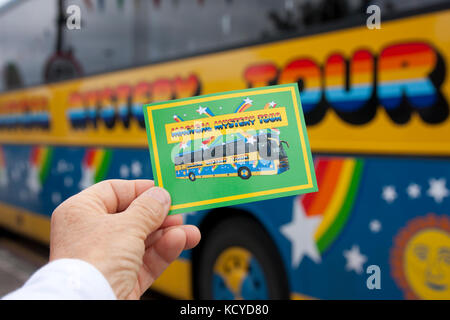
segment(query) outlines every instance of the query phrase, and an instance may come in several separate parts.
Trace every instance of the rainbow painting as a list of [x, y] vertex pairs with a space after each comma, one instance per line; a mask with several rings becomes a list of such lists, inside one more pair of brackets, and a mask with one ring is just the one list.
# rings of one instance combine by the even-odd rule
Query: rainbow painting
[[280, 130], [276, 128], [272, 128], [270, 129], [269, 129], [271, 133], [273, 133], [277, 135], [281, 134], [280, 133]]
[[108, 171], [112, 156], [112, 151], [108, 149], [100, 148], [90, 148], [87, 149], [83, 159], [83, 167], [94, 172], [94, 183], [104, 180]]
[[202, 140], [202, 144], [208, 146], [206, 147], [210, 147], [212, 145], [216, 138], [213, 136], [209, 138], [203, 141]]
[[273, 102], [269, 102], [265, 104], [264, 109], [266, 109], [275, 108], [277, 104], [276, 103], [272, 101]]
[[50, 147], [36, 146], [31, 149], [30, 158], [30, 162], [31, 166], [36, 168], [37, 170], [40, 184], [43, 185], [48, 177], [51, 167], [51, 162], [53, 151], [54, 150]]
[[209, 117], [213, 117], [216, 115], [207, 107], [203, 107], [199, 106], [199, 109], [196, 110], [200, 115], [204, 114], [208, 116]]
[[0, 146], [0, 169], [1, 171], [5, 170], [6, 166], [4, 151], [2, 146]]
[[351, 158], [318, 158], [315, 162], [315, 167], [316, 175], [319, 191], [315, 193], [310, 193], [298, 198], [301, 201], [307, 216], [322, 216], [322, 220], [315, 233], [315, 240], [319, 251], [322, 253], [330, 246], [342, 231], [348, 219], [356, 197], [362, 174], [363, 162], [361, 159]]
[[[181, 153], [184, 153], [184, 149], [188, 148], [188, 152], [191, 147], [191, 140], [182, 140], [184, 141], [180, 142], [179, 147]], [[184, 145], [184, 148], [183, 147]]]
[[185, 121], [181, 118], [181, 117], [175, 114], [174, 116], [173, 114], [173, 117], [174, 121], [179, 122]]
[[238, 113], [246, 111], [246, 110], [252, 106], [252, 100], [251, 100], [248, 98], [247, 98], [242, 101], [242, 102], [237, 108], [235, 111], [235, 113]]

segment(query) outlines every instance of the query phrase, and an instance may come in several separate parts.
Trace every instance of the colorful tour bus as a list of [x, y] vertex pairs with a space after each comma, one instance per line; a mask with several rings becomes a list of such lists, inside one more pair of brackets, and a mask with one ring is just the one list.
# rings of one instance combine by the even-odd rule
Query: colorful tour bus
[[245, 136], [241, 134], [230, 134], [208, 139], [202, 142], [200, 147], [195, 148], [193, 142], [191, 150], [184, 151], [180, 146], [180, 152], [175, 157], [175, 169], [177, 178], [188, 179], [194, 182], [197, 178], [237, 176], [245, 180], [250, 178], [253, 175], [264, 175], [279, 174], [289, 169], [288, 157], [284, 148], [283, 144], [288, 146], [288, 142], [279, 140], [279, 131], [269, 129], [260, 131], [253, 135], [247, 132]]
[[[448, 1], [378, 1], [382, 13], [380, 29], [367, 27], [366, 1], [340, 1], [339, 10], [328, 10], [336, 1], [253, 1], [195, 1], [163, 2], [135, 1], [109, 2], [103, 7], [75, 0], [69, 2], [80, 6], [84, 22], [79, 30], [69, 30], [54, 17], [64, 10], [65, 1], [19, 1], [0, 9], [0, 37], [2, 41], [0, 95], [0, 225], [44, 243], [49, 243], [50, 215], [64, 199], [103, 179], [153, 179], [141, 106], [146, 103], [266, 85], [298, 82], [319, 189], [316, 193], [183, 214], [185, 223], [198, 225], [203, 233], [199, 246], [182, 254], [153, 285], [152, 289], [175, 298], [265, 299], [450, 299], [450, 78], [450, 6]], [[227, 155], [235, 142], [218, 147], [226, 149], [224, 157], [196, 160], [195, 151], [178, 154], [174, 169], [177, 176], [193, 180], [213, 174], [248, 177], [271, 169], [279, 173], [289, 167], [282, 151], [287, 146], [272, 134], [269, 150], [279, 149], [279, 157], [267, 159], [250, 147], [241, 154]], [[41, 12], [28, 20], [22, 19], [28, 12]], [[248, 15], [256, 6], [261, 14]]]

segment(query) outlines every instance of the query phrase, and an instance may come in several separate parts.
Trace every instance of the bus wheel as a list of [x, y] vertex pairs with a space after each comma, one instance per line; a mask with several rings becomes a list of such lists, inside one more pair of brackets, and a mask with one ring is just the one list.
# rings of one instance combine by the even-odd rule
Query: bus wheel
[[243, 179], [245, 180], [250, 178], [251, 177], [251, 173], [250, 169], [244, 166], [238, 169], [238, 176]]
[[189, 178], [191, 181], [195, 181], [196, 179], [196, 177], [194, 173], [192, 172], [189, 173]]
[[195, 268], [196, 296], [200, 299], [289, 299], [288, 282], [281, 258], [273, 242], [265, 230], [255, 221], [247, 217], [240, 216], [220, 221], [217, 225], [208, 231], [207, 239], [203, 241]]

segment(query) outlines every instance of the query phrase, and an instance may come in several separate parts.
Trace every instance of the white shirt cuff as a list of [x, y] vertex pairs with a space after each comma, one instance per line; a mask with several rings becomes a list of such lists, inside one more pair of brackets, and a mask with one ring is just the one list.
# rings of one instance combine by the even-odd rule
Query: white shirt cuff
[[47, 264], [35, 272], [25, 284], [20, 288], [2, 298], [6, 300], [95, 300], [115, 300], [116, 297], [110, 285], [101, 272], [92, 265], [82, 260], [76, 259], [58, 259]]

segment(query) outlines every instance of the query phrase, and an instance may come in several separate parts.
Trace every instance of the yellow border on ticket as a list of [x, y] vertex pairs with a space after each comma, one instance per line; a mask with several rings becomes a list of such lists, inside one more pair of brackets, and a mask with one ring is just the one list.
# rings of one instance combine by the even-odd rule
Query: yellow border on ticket
[[[270, 190], [249, 193], [199, 201], [176, 205], [172, 205], [169, 209], [173, 210], [223, 202], [273, 194], [298, 190], [301, 190], [313, 187], [312, 179], [302, 124], [301, 125], [299, 110], [294, 106], [298, 105], [297, 97], [295, 93], [294, 87], [286, 87], [281, 88], [252, 91], [252, 95], [264, 94], [280, 92], [291, 92], [301, 143], [302, 153], [307, 175], [307, 184]], [[169, 103], [148, 106], [147, 109], [149, 123], [155, 161], [155, 165], [158, 182], [160, 187], [163, 187], [163, 183], [154, 127], [153, 122], [152, 111], [160, 109], [176, 107], [186, 105], [186, 101], [169, 102]], [[194, 99], [189, 101], [189, 104], [194, 104], [207, 102], [221, 99], [248, 96], [248, 91], [246, 92], [233, 93]]]

